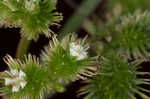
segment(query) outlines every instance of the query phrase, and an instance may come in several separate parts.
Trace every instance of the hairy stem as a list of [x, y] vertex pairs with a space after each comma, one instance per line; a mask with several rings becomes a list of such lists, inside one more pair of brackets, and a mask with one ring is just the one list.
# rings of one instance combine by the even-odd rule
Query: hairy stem
[[31, 40], [28, 40], [24, 37], [22, 37], [19, 42], [18, 49], [17, 47], [16, 57], [20, 59], [24, 59], [24, 55], [27, 54], [28, 49], [31, 42]]

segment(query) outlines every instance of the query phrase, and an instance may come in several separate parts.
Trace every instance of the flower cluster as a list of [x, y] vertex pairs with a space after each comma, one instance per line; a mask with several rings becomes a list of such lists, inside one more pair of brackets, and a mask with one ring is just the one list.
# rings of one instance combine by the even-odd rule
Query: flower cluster
[[89, 47], [88, 48], [86, 42], [85, 44], [85, 39], [78, 39], [77, 40], [76, 35], [72, 34], [74, 35], [70, 35], [66, 36], [60, 43], [56, 38], [53, 38], [53, 42], [50, 42], [50, 43], [49, 47], [46, 47], [44, 52], [42, 53], [41, 57], [43, 63], [47, 68], [49, 72], [49, 75], [52, 75], [48, 78], [51, 79], [53, 82], [54, 80], [53, 85], [56, 90], [60, 92], [60, 90], [57, 90], [59, 85], [62, 88], [63, 85], [75, 80], [80, 79], [80, 78], [83, 79], [83, 77], [79, 75], [82, 74], [86, 74], [87, 68], [90, 67], [89, 64], [91, 60], [88, 56], [88, 52], [87, 51]]
[[33, 57], [35, 56], [28, 55], [23, 62], [18, 59], [14, 59], [10, 56], [9, 55], [4, 58], [6, 63], [8, 64], [10, 71], [6, 71], [2, 72], [0, 76], [3, 86], [1, 90], [2, 93], [9, 96], [13, 99], [23, 99], [27, 97], [29, 98], [27, 99], [32, 99], [37, 98], [35, 99], [40, 99], [44, 98], [44, 94], [46, 90], [48, 92], [53, 90], [50, 89], [54, 89], [58, 92], [64, 92], [65, 90], [65, 85], [72, 81], [85, 78], [80, 75], [80, 74], [84, 75], [88, 74], [86, 75], [93, 74], [89, 71], [90, 69], [89, 67], [93, 68], [88, 64], [91, 62], [91, 59], [89, 58], [87, 50], [88, 50], [87, 44], [85, 44], [85, 39], [81, 40], [82, 39], [77, 39], [75, 35], [70, 35], [65, 38], [65, 39], [61, 41], [61, 43], [54, 37], [52, 42], [50, 42], [50, 46], [46, 47], [44, 52], [42, 52], [41, 59], [43, 60], [39, 61], [38, 58]]
[[126, 16], [121, 17], [121, 23], [118, 25], [117, 26], [118, 30], [116, 31], [119, 31], [120, 38], [118, 39], [121, 41], [117, 41], [120, 43], [121, 50], [122, 48], [122, 50], [124, 54], [125, 52], [130, 59], [133, 55], [134, 58], [140, 58], [138, 57], [142, 58], [141, 57], [146, 59], [149, 55], [148, 51], [150, 48], [150, 41], [149, 37], [150, 33], [150, 13], [147, 11], [143, 12], [145, 13], [140, 12], [136, 12], [132, 15], [129, 14]]
[[56, 0], [0, 0], [0, 12], [2, 12], [0, 16], [1, 21], [1, 25], [3, 25], [7, 27], [21, 27], [21, 32], [22, 36], [24, 36], [29, 39], [33, 39], [36, 40], [39, 36], [40, 34], [44, 34], [48, 37], [52, 35], [49, 33], [54, 33], [49, 29], [49, 25], [59, 25], [56, 23], [59, 23], [62, 19], [62, 15], [59, 13], [55, 11], [52, 11], [56, 9]]
[[40, 99], [44, 97], [44, 92], [42, 91], [46, 90], [48, 92], [50, 91], [51, 85], [49, 83], [48, 75], [47, 71], [40, 66], [39, 61], [37, 58], [33, 57], [30, 55], [28, 55], [23, 62], [17, 59], [13, 59], [12, 57], [8, 56], [6, 56], [5, 61], [8, 65], [10, 69], [10, 71], [7, 71], [1, 72], [0, 76], [3, 87], [1, 89], [2, 94], [6, 95], [12, 99], [26, 99], [24, 98], [28, 97], [28, 99], [32, 99], [37, 98], [35, 99]]
[[137, 71], [137, 67], [138, 68], [136, 61], [135, 63], [128, 63], [124, 58], [114, 55], [109, 55], [111, 56], [103, 57], [103, 58], [101, 66], [99, 71], [97, 71], [97, 75], [93, 78], [86, 81], [89, 84], [81, 89], [80, 90], [80, 95], [82, 94], [86, 94], [88, 95], [84, 98], [87, 99], [135, 99], [137, 98], [133, 95], [136, 94], [137, 94], [143, 98], [141, 99], [149, 99], [150, 97], [149, 97], [143, 93], [145, 92], [149, 92], [150, 91], [146, 89], [141, 86], [138, 85], [143, 84], [145, 84], [149, 85], [149, 80], [147, 79], [138, 77], [140, 74], [141, 76], [144, 74], [150, 74], [146, 72], [141, 72]]
[[5, 85], [7, 86], [11, 85], [12, 87], [12, 92], [18, 92], [21, 86], [21, 88], [24, 88], [27, 83], [25, 80], [26, 74], [22, 71], [21, 70], [19, 71], [16, 69], [12, 70], [9, 71], [11, 72], [7, 71], [2, 72], [2, 75], [6, 76], [5, 81]]

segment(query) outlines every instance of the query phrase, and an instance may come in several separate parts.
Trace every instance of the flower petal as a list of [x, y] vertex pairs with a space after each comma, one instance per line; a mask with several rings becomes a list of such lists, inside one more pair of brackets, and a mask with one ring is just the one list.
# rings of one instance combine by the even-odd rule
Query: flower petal
[[11, 71], [12, 75], [18, 75], [18, 70], [16, 69], [12, 69]]
[[5, 85], [9, 85], [13, 83], [15, 81], [13, 79], [9, 78], [5, 78]]
[[77, 60], [81, 60], [87, 57], [87, 52], [86, 52], [88, 48], [85, 48], [78, 44], [77, 46], [77, 44], [73, 42], [73, 43], [70, 44], [70, 54], [73, 56], [77, 56]]
[[20, 82], [21, 89], [22, 88], [24, 88], [27, 83], [28, 82], [23, 81], [25, 82]]
[[25, 77], [27, 75], [22, 71], [20, 70], [19, 74], [19, 78]]
[[21, 86], [13, 86], [12, 88], [12, 92], [18, 92], [19, 91], [19, 87]]

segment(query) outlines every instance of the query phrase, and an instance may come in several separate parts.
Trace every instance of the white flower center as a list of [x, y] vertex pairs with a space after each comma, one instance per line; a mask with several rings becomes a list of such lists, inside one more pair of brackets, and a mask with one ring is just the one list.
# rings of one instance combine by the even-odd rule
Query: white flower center
[[13, 70], [9, 71], [11, 72], [7, 71], [6, 72], [10, 77], [9, 78], [5, 78], [5, 84], [6, 86], [11, 85], [12, 85], [12, 92], [18, 92], [21, 86], [21, 88], [24, 88], [27, 83], [24, 78], [26, 77], [24, 76], [26, 76], [24, 72], [20, 70], [19, 72], [17, 69], [15, 69]]
[[70, 53], [72, 56], [76, 56], [77, 58], [77, 60], [81, 60], [86, 58], [87, 56], [87, 48], [85, 48], [75, 42], [71, 43], [70, 44]]

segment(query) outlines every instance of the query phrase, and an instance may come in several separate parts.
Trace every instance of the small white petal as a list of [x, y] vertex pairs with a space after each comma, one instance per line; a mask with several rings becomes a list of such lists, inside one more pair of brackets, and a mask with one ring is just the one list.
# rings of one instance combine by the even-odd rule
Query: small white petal
[[76, 43], [71, 43], [70, 46], [70, 54], [73, 56], [77, 56], [77, 60], [81, 60], [87, 57], [87, 51], [86, 53], [87, 48], [82, 47], [81, 45], [77, 45]]
[[84, 59], [84, 56], [78, 56], [77, 60], [81, 60]]
[[20, 76], [21, 78], [26, 76], [24, 72], [20, 70], [19, 74], [19, 78]]
[[12, 70], [11, 71], [12, 75], [18, 75], [18, 70], [16, 69]]
[[9, 78], [5, 78], [5, 85], [9, 85], [13, 83], [14, 81], [14, 80]]
[[76, 51], [72, 49], [70, 49], [70, 52], [72, 56], [78, 56], [78, 55], [77, 51]]
[[13, 86], [12, 88], [12, 92], [18, 92], [19, 90], [19, 86]]
[[27, 83], [24, 81], [25, 82], [20, 82], [21, 89], [22, 88], [24, 88]]

